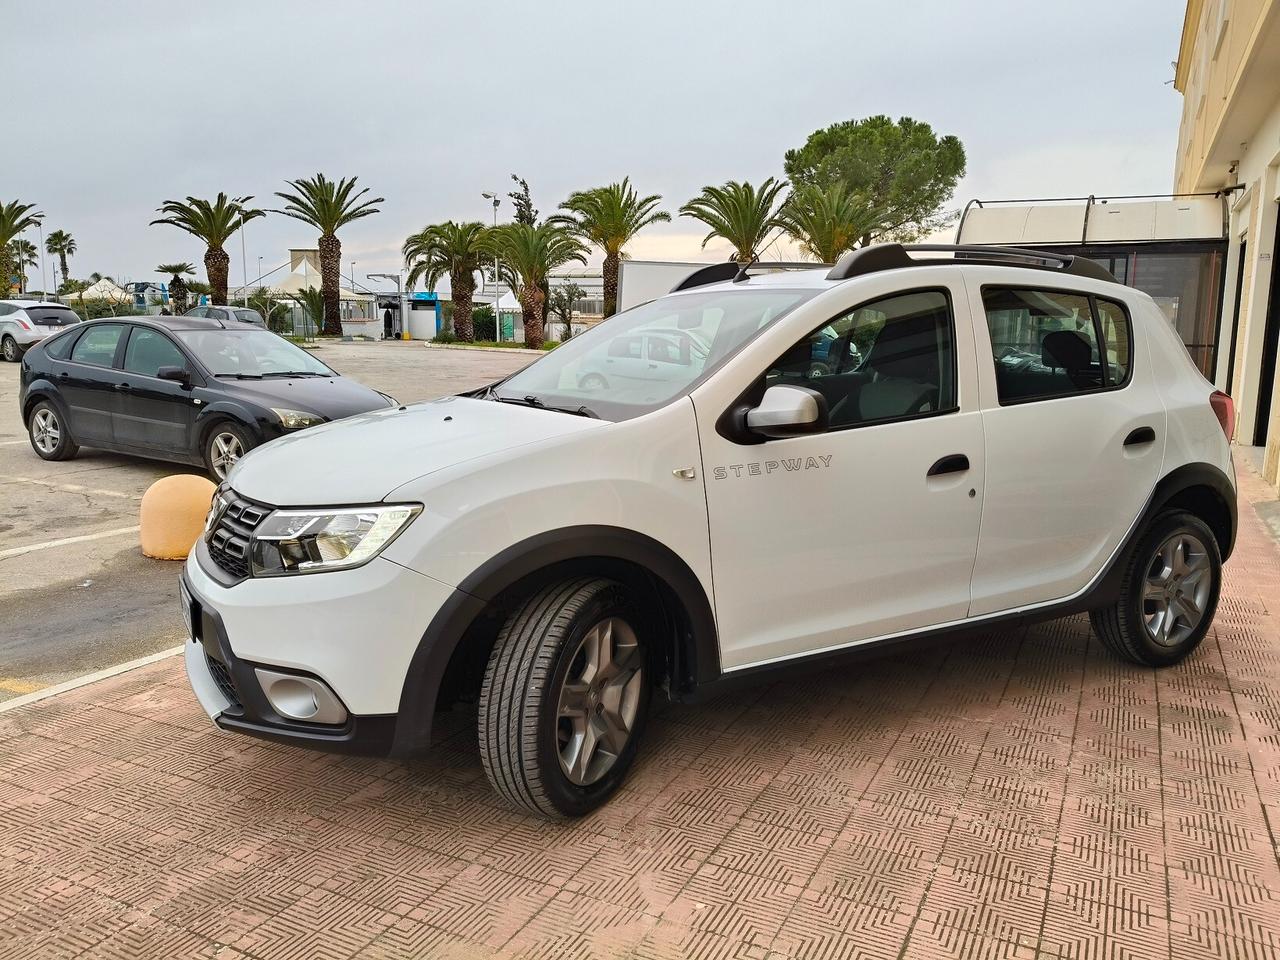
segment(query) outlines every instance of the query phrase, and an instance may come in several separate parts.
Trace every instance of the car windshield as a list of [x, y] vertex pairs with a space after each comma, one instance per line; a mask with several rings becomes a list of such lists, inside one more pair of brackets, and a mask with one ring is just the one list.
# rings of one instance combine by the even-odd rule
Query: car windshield
[[257, 310], [242, 308], [238, 308], [233, 311], [237, 319], [259, 325], [264, 325], [264, 321], [261, 314]]
[[596, 416], [610, 420], [624, 420], [655, 410], [692, 389], [756, 334], [816, 294], [818, 290], [776, 289], [722, 291], [665, 297], [639, 306], [599, 323], [501, 383], [488, 395], [493, 398]]
[[26, 313], [33, 323], [46, 326], [61, 326], [79, 322], [79, 316], [70, 307], [48, 306], [25, 307]]
[[192, 331], [175, 331], [177, 336], [211, 374], [220, 377], [256, 379], [277, 376], [335, 376], [334, 371], [302, 349], [274, 333], [257, 329], [228, 330], [211, 329]]

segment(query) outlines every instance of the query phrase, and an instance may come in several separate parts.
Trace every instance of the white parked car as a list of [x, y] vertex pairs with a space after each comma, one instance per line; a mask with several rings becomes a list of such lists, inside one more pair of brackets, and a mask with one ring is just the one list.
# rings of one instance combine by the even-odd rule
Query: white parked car
[[[480, 754], [494, 788], [512, 804], [549, 816], [576, 816], [597, 807], [619, 784], [636, 754], [651, 694], [690, 700], [768, 672], [1025, 619], [1089, 612], [1101, 640], [1119, 655], [1145, 665], [1175, 664], [1194, 649], [1209, 629], [1236, 526], [1235, 482], [1229, 447], [1234, 407], [1201, 376], [1157, 305], [1089, 261], [1009, 249], [884, 246], [849, 253], [831, 270], [754, 274], [723, 263], [694, 273], [669, 295], [610, 318], [507, 379], [475, 393], [360, 416], [279, 439], [244, 456], [222, 487], [182, 578], [189, 678], [202, 705], [221, 728], [328, 750], [403, 755], [427, 746], [434, 712], [459, 700], [477, 699]], [[594, 388], [581, 380], [621, 343], [675, 330], [708, 345], [703, 362], [672, 365], [682, 374]], [[815, 337], [831, 361], [814, 370]]]
[[7, 362], [17, 362], [31, 346], [79, 321], [79, 315], [62, 303], [11, 299], [0, 301], [0, 353]]

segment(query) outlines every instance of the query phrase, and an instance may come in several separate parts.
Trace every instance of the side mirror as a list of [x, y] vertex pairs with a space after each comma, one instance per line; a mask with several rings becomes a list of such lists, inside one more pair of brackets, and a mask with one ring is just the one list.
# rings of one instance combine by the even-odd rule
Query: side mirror
[[773, 385], [766, 390], [760, 404], [746, 413], [746, 426], [752, 433], [769, 438], [783, 438], [824, 432], [828, 426], [828, 410], [825, 397], [817, 391], [807, 387], [788, 385]]
[[190, 373], [186, 368], [178, 366], [162, 366], [158, 368], [156, 375], [159, 379], [178, 382], [185, 385], [190, 383], [191, 379]]

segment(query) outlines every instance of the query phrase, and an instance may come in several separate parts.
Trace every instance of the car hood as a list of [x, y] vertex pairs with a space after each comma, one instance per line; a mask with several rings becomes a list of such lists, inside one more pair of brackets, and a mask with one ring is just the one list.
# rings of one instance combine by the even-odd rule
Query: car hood
[[260, 380], [219, 378], [215, 381], [229, 394], [242, 397], [266, 407], [292, 409], [318, 414], [331, 421], [363, 413], [387, 408], [387, 402], [380, 393], [356, 381], [341, 376], [271, 378]]
[[304, 506], [379, 502], [396, 488], [426, 474], [482, 456], [606, 425], [604, 421], [506, 403], [448, 396], [431, 402], [364, 414], [290, 434], [252, 451], [234, 467], [228, 482], [240, 495], [272, 505]]

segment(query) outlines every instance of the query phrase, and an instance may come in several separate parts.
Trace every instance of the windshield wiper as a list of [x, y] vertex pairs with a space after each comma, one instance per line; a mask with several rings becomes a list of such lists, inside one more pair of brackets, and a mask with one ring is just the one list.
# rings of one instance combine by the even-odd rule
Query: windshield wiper
[[600, 419], [599, 415], [586, 406], [571, 407], [553, 406], [547, 404], [534, 394], [526, 395], [522, 398], [504, 397], [498, 394], [493, 389], [486, 394], [486, 398], [501, 402], [518, 404], [551, 411], [592, 418]]
[[247, 379], [263, 379], [262, 375], [258, 374], [234, 373], [217, 373], [213, 376], [220, 378]]
[[263, 377], [329, 377], [330, 374], [312, 371], [272, 371], [261, 375]]

